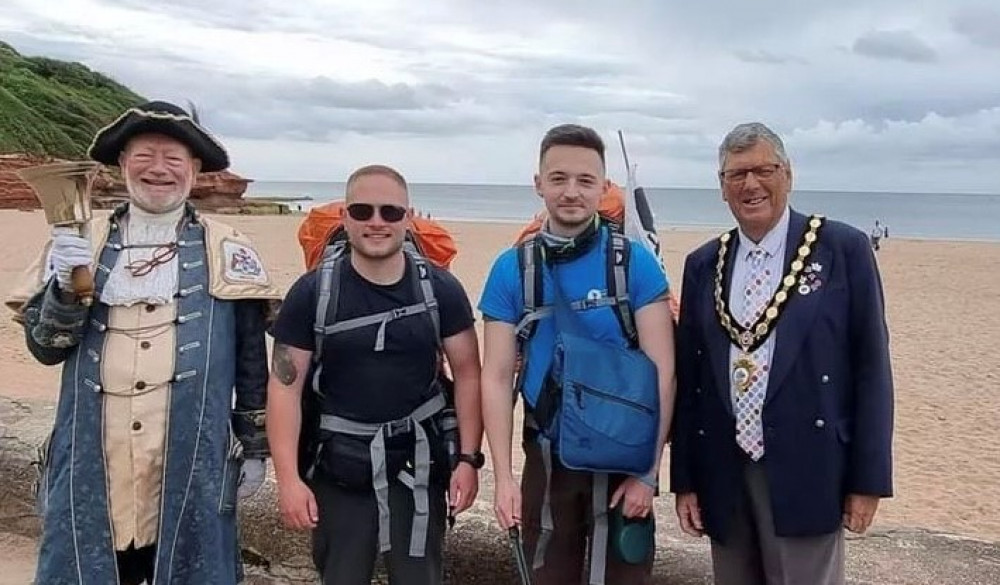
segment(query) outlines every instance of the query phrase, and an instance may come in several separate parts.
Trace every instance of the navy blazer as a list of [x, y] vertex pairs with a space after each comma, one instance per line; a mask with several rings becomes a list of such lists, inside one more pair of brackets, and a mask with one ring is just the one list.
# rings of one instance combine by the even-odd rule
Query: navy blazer
[[[882, 286], [874, 256], [865, 233], [845, 224], [826, 219], [806, 264], [819, 263], [820, 288], [804, 296], [793, 288], [775, 327], [776, 340], [762, 417], [765, 439], [764, 465], [769, 485], [775, 530], [778, 536], [811, 536], [834, 532], [842, 526], [843, 503], [847, 493], [892, 496], [892, 467], [893, 389]], [[690, 254], [685, 263], [677, 344], [678, 387], [671, 453], [671, 492], [697, 492], [707, 534], [722, 542], [743, 490], [742, 468], [746, 459], [735, 442], [735, 422], [730, 395], [730, 339], [721, 326], [713, 302], [719, 239], [714, 239]], [[793, 210], [790, 215], [785, 267], [795, 258], [808, 218]], [[730, 239], [725, 278], [728, 284], [739, 238]]]

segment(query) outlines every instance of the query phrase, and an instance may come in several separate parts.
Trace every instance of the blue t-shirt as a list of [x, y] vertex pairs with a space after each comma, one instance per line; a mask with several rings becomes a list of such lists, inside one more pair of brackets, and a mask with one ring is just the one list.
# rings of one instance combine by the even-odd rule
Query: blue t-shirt
[[[608, 295], [606, 255], [609, 235], [606, 229], [602, 229], [599, 242], [581, 257], [543, 270], [542, 304], [549, 305], [554, 297], [553, 284], [553, 270], [558, 276], [562, 290], [568, 301], [600, 298]], [[519, 268], [516, 248], [510, 248], [501, 253], [493, 264], [479, 303], [479, 309], [485, 317], [516, 325], [521, 319], [524, 303], [521, 274]], [[632, 243], [628, 272], [628, 291], [634, 312], [667, 293], [669, 283], [655, 256], [643, 246]], [[522, 389], [528, 403], [534, 406], [545, 376], [552, 362], [556, 331], [554, 316], [550, 314], [539, 320], [527, 348], [527, 364]], [[619, 321], [610, 305], [578, 312], [584, 325], [596, 339], [628, 345]]]

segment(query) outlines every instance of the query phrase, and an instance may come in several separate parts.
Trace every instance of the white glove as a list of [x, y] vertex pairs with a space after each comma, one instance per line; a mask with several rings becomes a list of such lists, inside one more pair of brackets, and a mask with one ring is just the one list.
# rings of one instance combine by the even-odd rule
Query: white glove
[[76, 266], [91, 266], [93, 262], [93, 255], [90, 242], [79, 234], [75, 228], [69, 227], [53, 227], [52, 232], [52, 243], [49, 255], [49, 262], [55, 275], [60, 289], [65, 292], [72, 292], [71, 273]]
[[252, 495], [258, 491], [264, 480], [266, 475], [266, 461], [263, 459], [247, 459], [242, 464], [238, 487], [237, 495], [239, 499], [243, 499]]

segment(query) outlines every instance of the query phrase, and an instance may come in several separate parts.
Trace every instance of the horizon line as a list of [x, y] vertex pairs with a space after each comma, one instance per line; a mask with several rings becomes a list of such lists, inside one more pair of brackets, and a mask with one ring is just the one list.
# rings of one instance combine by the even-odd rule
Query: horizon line
[[[919, 195], [932, 195], [959, 196], [963, 195], [982, 196], [1000, 196], [1000, 192], [970, 191], [898, 191], [876, 190], [835, 189], [829, 188], [806, 188], [802, 189], [793, 189], [791, 193], [799, 192], [822, 193], [857, 194]], [[408, 185], [470, 186], [477, 187], [517, 187], [532, 188], [531, 183], [493, 183], [485, 182], [479, 183], [432, 181], [408, 181]], [[247, 189], [255, 183], [308, 183], [345, 185], [347, 181], [322, 180], [263, 179], [251, 179]], [[674, 190], [694, 190], [719, 191], [719, 187], [639, 185], [645, 189]], [[616, 182], [615, 185], [623, 186]]]

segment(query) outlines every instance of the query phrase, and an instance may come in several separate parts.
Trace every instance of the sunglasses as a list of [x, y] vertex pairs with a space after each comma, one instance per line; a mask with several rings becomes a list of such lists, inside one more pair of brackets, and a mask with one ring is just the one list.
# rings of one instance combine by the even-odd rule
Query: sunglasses
[[375, 213], [376, 207], [382, 220], [388, 223], [396, 223], [404, 219], [407, 214], [407, 208], [393, 205], [382, 205], [376, 206], [372, 204], [364, 203], [353, 203], [347, 206], [347, 213], [353, 220], [360, 221], [368, 221], [372, 219]]

